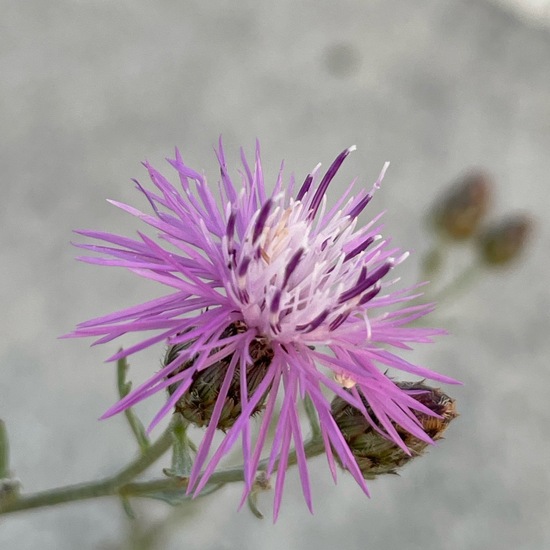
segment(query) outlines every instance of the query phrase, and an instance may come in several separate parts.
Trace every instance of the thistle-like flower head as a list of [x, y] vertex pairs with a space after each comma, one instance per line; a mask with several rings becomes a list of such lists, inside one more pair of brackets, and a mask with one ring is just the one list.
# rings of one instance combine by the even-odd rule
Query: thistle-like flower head
[[[136, 183], [152, 209], [151, 215], [114, 201], [110, 202], [157, 230], [156, 240], [140, 232], [137, 240], [97, 231], [79, 232], [107, 244], [78, 244], [101, 255], [81, 259], [101, 265], [120, 266], [167, 287], [170, 291], [163, 297], [79, 325], [73, 336], [99, 336], [98, 343], [108, 342], [127, 333], [153, 331], [153, 335], [111, 357], [111, 361], [164, 341], [169, 347], [163, 368], [105, 413], [105, 417], [116, 414], [159, 391], [169, 388], [169, 398], [151, 422], [150, 429], [175, 408], [183, 409], [204, 395], [208, 402], [187, 417], [206, 428], [189, 480], [189, 491], [200, 492], [224, 455], [241, 438], [244, 464], [245, 495], [251, 490], [271, 424], [275, 425], [273, 441], [267, 452], [267, 476], [277, 470], [274, 515], [278, 514], [290, 449], [294, 446], [305, 499], [311, 510], [311, 495], [298, 402], [308, 395], [316, 410], [330, 468], [336, 478], [336, 458], [367, 492], [362, 472], [331, 413], [330, 399], [325, 396], [327, 390], [359, 410], [405, 453], [409, 452], [395, 425], [422, 441], [431, 442], [417, 414], [434, 415], [433, 411], [382, 373], [387, 366], [433, 380], [452, 383], [456, 381], [410, 363], [394, 353], [391, 349], [408, 349], [412, 342], [429, 342], [440, 330], [406, 326], [431, 310], [431, 305], [410, 305], [415, 289], [391, 291], [387, 275], [407, 257], [380, 235], [379, 217], [363, 226], [357, 220], [381, 183], [387, 164], [372, 188], [353, 194], [353, 182], [332, 207], [327, 207], [326, 190], [354, 146], [342, 152], [321, 178], [316, 167], [295, 191], [293, 177], [285, 184], [282, 168], [270, 193], [266, 187], [257, 145], [253, 167], [241, 153], [242, 169], [238, 181], [230, 177], [221, 142], [217, 154], [222, 176], [218, 187], [207, 184], [205, 177], [185, 164], [179, 152], [169, 162], [179, 177], [180, 189], [148, 163], [144, 163], [155, 191]], [[219, 426], [227, 433], [218, 447], [211, 450], [214, 433]], [[252, 438], [252, 417], [262, 410], [257, 436]]]

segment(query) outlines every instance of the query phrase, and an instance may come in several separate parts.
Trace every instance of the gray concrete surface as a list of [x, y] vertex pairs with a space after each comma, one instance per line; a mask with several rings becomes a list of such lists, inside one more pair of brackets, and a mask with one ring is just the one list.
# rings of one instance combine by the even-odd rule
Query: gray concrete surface
[[[446, 312], [453, 334], [436, 345], [417, 350], [414, 359], [465, 381], [465, 387], [454, 390], [462, 416], [451, 428], [446, 441], [397, 477], [371, 482], [372, 500], [367, 500], [347, 475], [334, 487], [323, 459], [311, 463], [316, 513], [311, 517], [302, 501], [296, 472], [291, 471], [279, 523], [259, 522], [245, 510], [237, 513], [238, 487], [229, 488], [199, 505], [196, 515], [175, 520], [176, 528], [158, 539], [151, 548], [258, 549], [292, 548], [325, 550], [340, 548], [428, 550], [541, 550], [550, 547], [549, 420], [550, 291], [548, 286], [550, 137], [550, 34], [484, 1], [400, 0], [281, 2], [177, 1], [0, 1], [0, 231], [1, 247], [0, 282], [0, 413], [11, 434], [13, 468], [27, 491], [108, 475], [132, 455], [131, 439], [122, 419], [95, 420], [115, 399], [113, 367], [102, 362], [116, 345], [89, 349], [86, 341], [56, 340], [77, 322], [151, 297], [159, 290], [127, 273], [78, 264], [70, 244], [72, 228], [95, 228], [133, 234], [136, 224], [103, 200], [109, 198], [140, 204], [129, 178], [145, 176], [139, 162], [146, 158], [159, 165], [177, 144], [191, 163], [216, 178], [212, 146], [222, 133], [234, 167], [239, 144], [251, 149], [255, 138], [261, 138], [266, 173], [273, 176], [281, 158], [300, 176], [321, 160], [326, 166], [344, 146], [359, 145], [333, 191], [333, 197], [355, 174], [370, 184], [386, 159], [393, 161], [383, 187], [370, 207], [372, 215], [387, 208], [386, 227], [398, 243], [416, 253], [402, 271], [405, 281], [415, 281], [417, 259], [431, 243], [420, 217], [442, 186], [468, 166], [483, 166], [494, 174], [500, 186], [494, 215], [513, 209], [532, 211], [538, 220], [536, 237], [523, 261], [507, 276], [487, 278]], [[0, 549], [47, 550], [138, 548], [126, 535], [132, 531], [116, 501], [103, 500], [0, 519]], [[158, 366], [159, 349], [137, 356], [131, 364], [136, 381]], [[135, 505], [140, 517], [162, 519], [166, 507], [144, 502]], [[149, 419], [160, 401], [151, 401], [138, 410]], [[261, 505], [270, 514], [270, 497], [265, 497]]]

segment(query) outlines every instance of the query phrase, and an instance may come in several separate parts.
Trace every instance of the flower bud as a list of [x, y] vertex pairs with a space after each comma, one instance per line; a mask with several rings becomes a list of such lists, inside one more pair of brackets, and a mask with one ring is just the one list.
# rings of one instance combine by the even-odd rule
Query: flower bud
[[532, 230], [533, 222], [527, 215], [515, 215], [506, 218], [486, 230], [479, 238], [479, 246], [482, 258], [487, 264], [494, 265], [503, 265], [508, 263], [520, 255]]
[[[331, 406], [331, 413], [350, 448], [365, 479], [372, 479], [381, 474], [393, 473], [415, 457], [421, 455], [428, 444], [412, 435], [394, 422], [392, 424], [410, 451], [410, 455], [406, 454], [396, 443], [385, 437], [373, 428], [361, 411], [352, 406], [337, 395], [333, 400]], [[415, 410], [415, 415], [421, 423], [426, 433], [434, 440], [439, 440], [451, 421], [458, 416], [455, 405], [455, 401], [440, 390], [426, 385], [422, 382], [397, 382], [396, 385], [403, 390], [415, 390], [410, 396], [440, 416], [435, 418]], [[362, 396], [363, 402], [372, 421], [379, 426], [378, 422], [366, 399]]]
[[[175, 405], [175, 410], [183, 415], [185, 419], [199, 427], [204, 427], [209, 425], [227, 370], [232, 358], [231, 353], [209, 367], [194, 374], [192, 384]], [[255, 338], [249, 346], [249, 353], [254, 362], [246, 366], [247, 391], [250, 398], [265, 376], [273, 358], [273, 350], [263, 338]], [[231, 428], [241, 413], [240, 365], [237, 365], [234, 372], [218, 423], [216, 427], [224, 432]], [[180, 352], [189, 347], [195, 340], [189, 342], [172, 346], [167, 351], [164, 361], [165, 366], [174, 360]], [[228, 326], [221, 335], [221, 339], [236, 335], [245, 331], [246, 327], [242, 323], [236, 322]], [[186, 362], [167, 377], [173, 376], [193, 366], [197, 356], [191, 360]], [[255, 407], [253, 415], [263, 410], [268, 390]], [[173, 394], [179, 385], [175, 384], [168, 387], [169, 394]], [[218, 353], [222, 348], [221, 346], [212, 350], [210, 354]]]
[[492, 197], [492, 181], [486, 173], [479, 171], [471, 173], [460, 179], [451, 187], [435, 206], [432, 215], [433, 221], [437, 229], [450, 238], [456, 240], [465, 240], [469, 238], [476, 232], [490, 205]]

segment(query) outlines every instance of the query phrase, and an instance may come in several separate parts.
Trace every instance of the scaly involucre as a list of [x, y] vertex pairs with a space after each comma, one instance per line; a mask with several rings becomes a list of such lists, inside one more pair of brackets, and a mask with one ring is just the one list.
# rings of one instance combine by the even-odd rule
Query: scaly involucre
[[[116, 201], [109, 201], [158, 231], [156, 241], [138, 231], [139, 240], [97, 231], [78, 231], [107, 245], [77, 244], [102, 256], [79, 258], [100, 265], [122, 267], [171, 289], [167, 296], [80, 324], [72, 336], [95, 336], [103, 344], [127, 333], [153, 331], [153, 335], [109, 358], [114, 361], [162, 341], [178, 350], [162, 369], [106, 412], [104, 417], [111, 416], [170, 386], [170, 397], [152, 420], [149, 430], [174, 409], [203, 370], [222, 366], [226, 370], [189, 479], [189, 491], [198, 495], [218, 465], [240, 437], [242, 444], [246, 495], [250, 492], [272, 422], [277, 422], [268, 456], [267, 476], [276, 470], [274, 516], [278, 515], [290, 449], [294, 446], [305, 500], [311, 510], [311, 493], [297, 402], [308, 396], [316, 409], [330, 469], [336, 479], [336, 457], [367, 493], [363, 475], [331, 414], [330, 401], [322, 392], [327, 389], [364, 413], [375, 428], [408, 452], [393, 423], [397, 424], [419, 439], [430, 442], [413, 411], [435, 415], [382, 372], [387, 366], [421, 377], [451, 383], [455, 380], [413, 364], [393, 353], [391, 348], [410, 349], [411, 342], [428, 342], [442, 330], [406, 326], [432, 310], [432, 305], [406, 305], [414, 296], [414, 288], [388, 292], [394, 280], [384, 281], [389, 272], [407, 257], [379, 235], [378, 216], [366, 225], [358, 225], [358, 218], [379, 186], [387, 165], [370, 191], [361, 190], [353, 197], [354, 181], [331, 209], [327, 209], [326, 190], [345, 159], [355, 147], [342, 151], [319, 182], [317, 165], [295, 194], [293, 177], [286, 186], [281, 169], [271, 193], [265, 187], [258, 144], [252, 168], [241, 151], [242, 169], [238, 183], [229, 176], [221, 140], [217, 152], [221, 173], [217, 199], [205, 177], [185, 164], [178, 150], [169, 162], [176, 171], [182, 188], [178, 188], [148, 163], [143, 163], [156, 190], [152, 191], [135, 182], [153, 210], [151, 215]], [[237, 376], [241, 411], [209, 458], [212, 443], [232, 382]], [[270, 352], [264, 376], [251, 386], [246, 380], [255, 364], [250, 354], [253, 344]], [[251, 437], [252, 416], [264, 407], [256, 438]], [[375, 418], [368, 413], [359, 392], [365, 397]]]

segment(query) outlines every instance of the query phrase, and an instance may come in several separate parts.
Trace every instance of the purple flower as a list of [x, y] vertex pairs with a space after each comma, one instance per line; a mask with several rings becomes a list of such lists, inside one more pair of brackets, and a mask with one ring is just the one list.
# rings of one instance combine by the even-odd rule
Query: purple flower
[[[177, 350], [162, 369], [106, 412], [104, 417], [111, 416], [168, 387], [171, 396], [151, 422], [149, 430], [174, 409], [200, 375], [210, 369], [224, 369], [219, 391], [189, 479], [189, 491], [199, 493], [223, 457], [240, 438], [242, 442], [246, 496], [252, 487], [271, 423], [277, 423], [268, 461], [267, 476], [277, 470], [274, 515], [278, 514], [291, 443], [295, 448], [304, 497], [311, 510], [311, 493], [297, 402], [308, 396], [316, 409], [330, 469], [336, 479], [335, 455], [367, 493], [363, 476], [332, 415], [330, 402], [322, 392], [328, 390], [368, 415], [361, 393], [376, 417], [376, 426], [407, 453], [408, 449], [395, 428], [397, 424], [420, 440], [431, 442], [414, 412], [435, 415], [409, 392], [397, 385], [380, 370], [390, 367], [418, 376], [453, 384], [455, 380], [414, 365], [392, 352], [393, 348], [408, 349], [411, 342], [428, 342], [442, 330], [406, 326], [432, 310], [432, 305], [408, 305], [416, 288], [388, 292], [395, 280], [387, 280], [387, 274], [407, 257], [380, 235], [379, 216], [363, 227], [357, 220], [379, 186], [387, 164], [369, 193], [362, 189], [353, 197], [353, 182], [332, 208], [327, 207], [326, 190], [353, 146], [341, 153], [321, 179], [316, 166], [295, 193], [293, 177], [288, 185], [283, 182], [282, 166], [272, 192], [266, 191], [258, 144], [252, 168], [241, 151], [242, 169], [238, 182], [229, 175], [221, 142], [217, 153], [221, 174], [217, 197], [205, 177], [186, 165], [176, 149], [175, 159], [168, 161], [177, 172], [182, 189], [178, 189], [148, 163], [144, 165], [156, 190], [150, 191], [135, 182], [153, 210], [149, 215], [125, 204], [109, 201], [157, 230], [157, 241], [139, 232], [139, 240], [96, 231], [78, 232], [108, 245], [77, 244], [103, 256], [79, 258], [90, 263], [122, 267], [168, 287], [167, 296], [80, 324], [72, 335], [100, 337], [95, 343], [105, 343], [130, 332], [152, 331], [156, 334], [109, 358], [114, 361], [162, 341]], [[240, 389], [239, 414], [228, 427], [223, 440], [209, 458], [212, 440], [235, 376]], [[246, 379], [254, 373], [256, 357], [250, 357], [254, 345], [269, 359], [252, 388]], [[264, 407], [256, 439], [251, 436], [251, 417]], [[277, 408], [277, 395], [283, 396]]]

